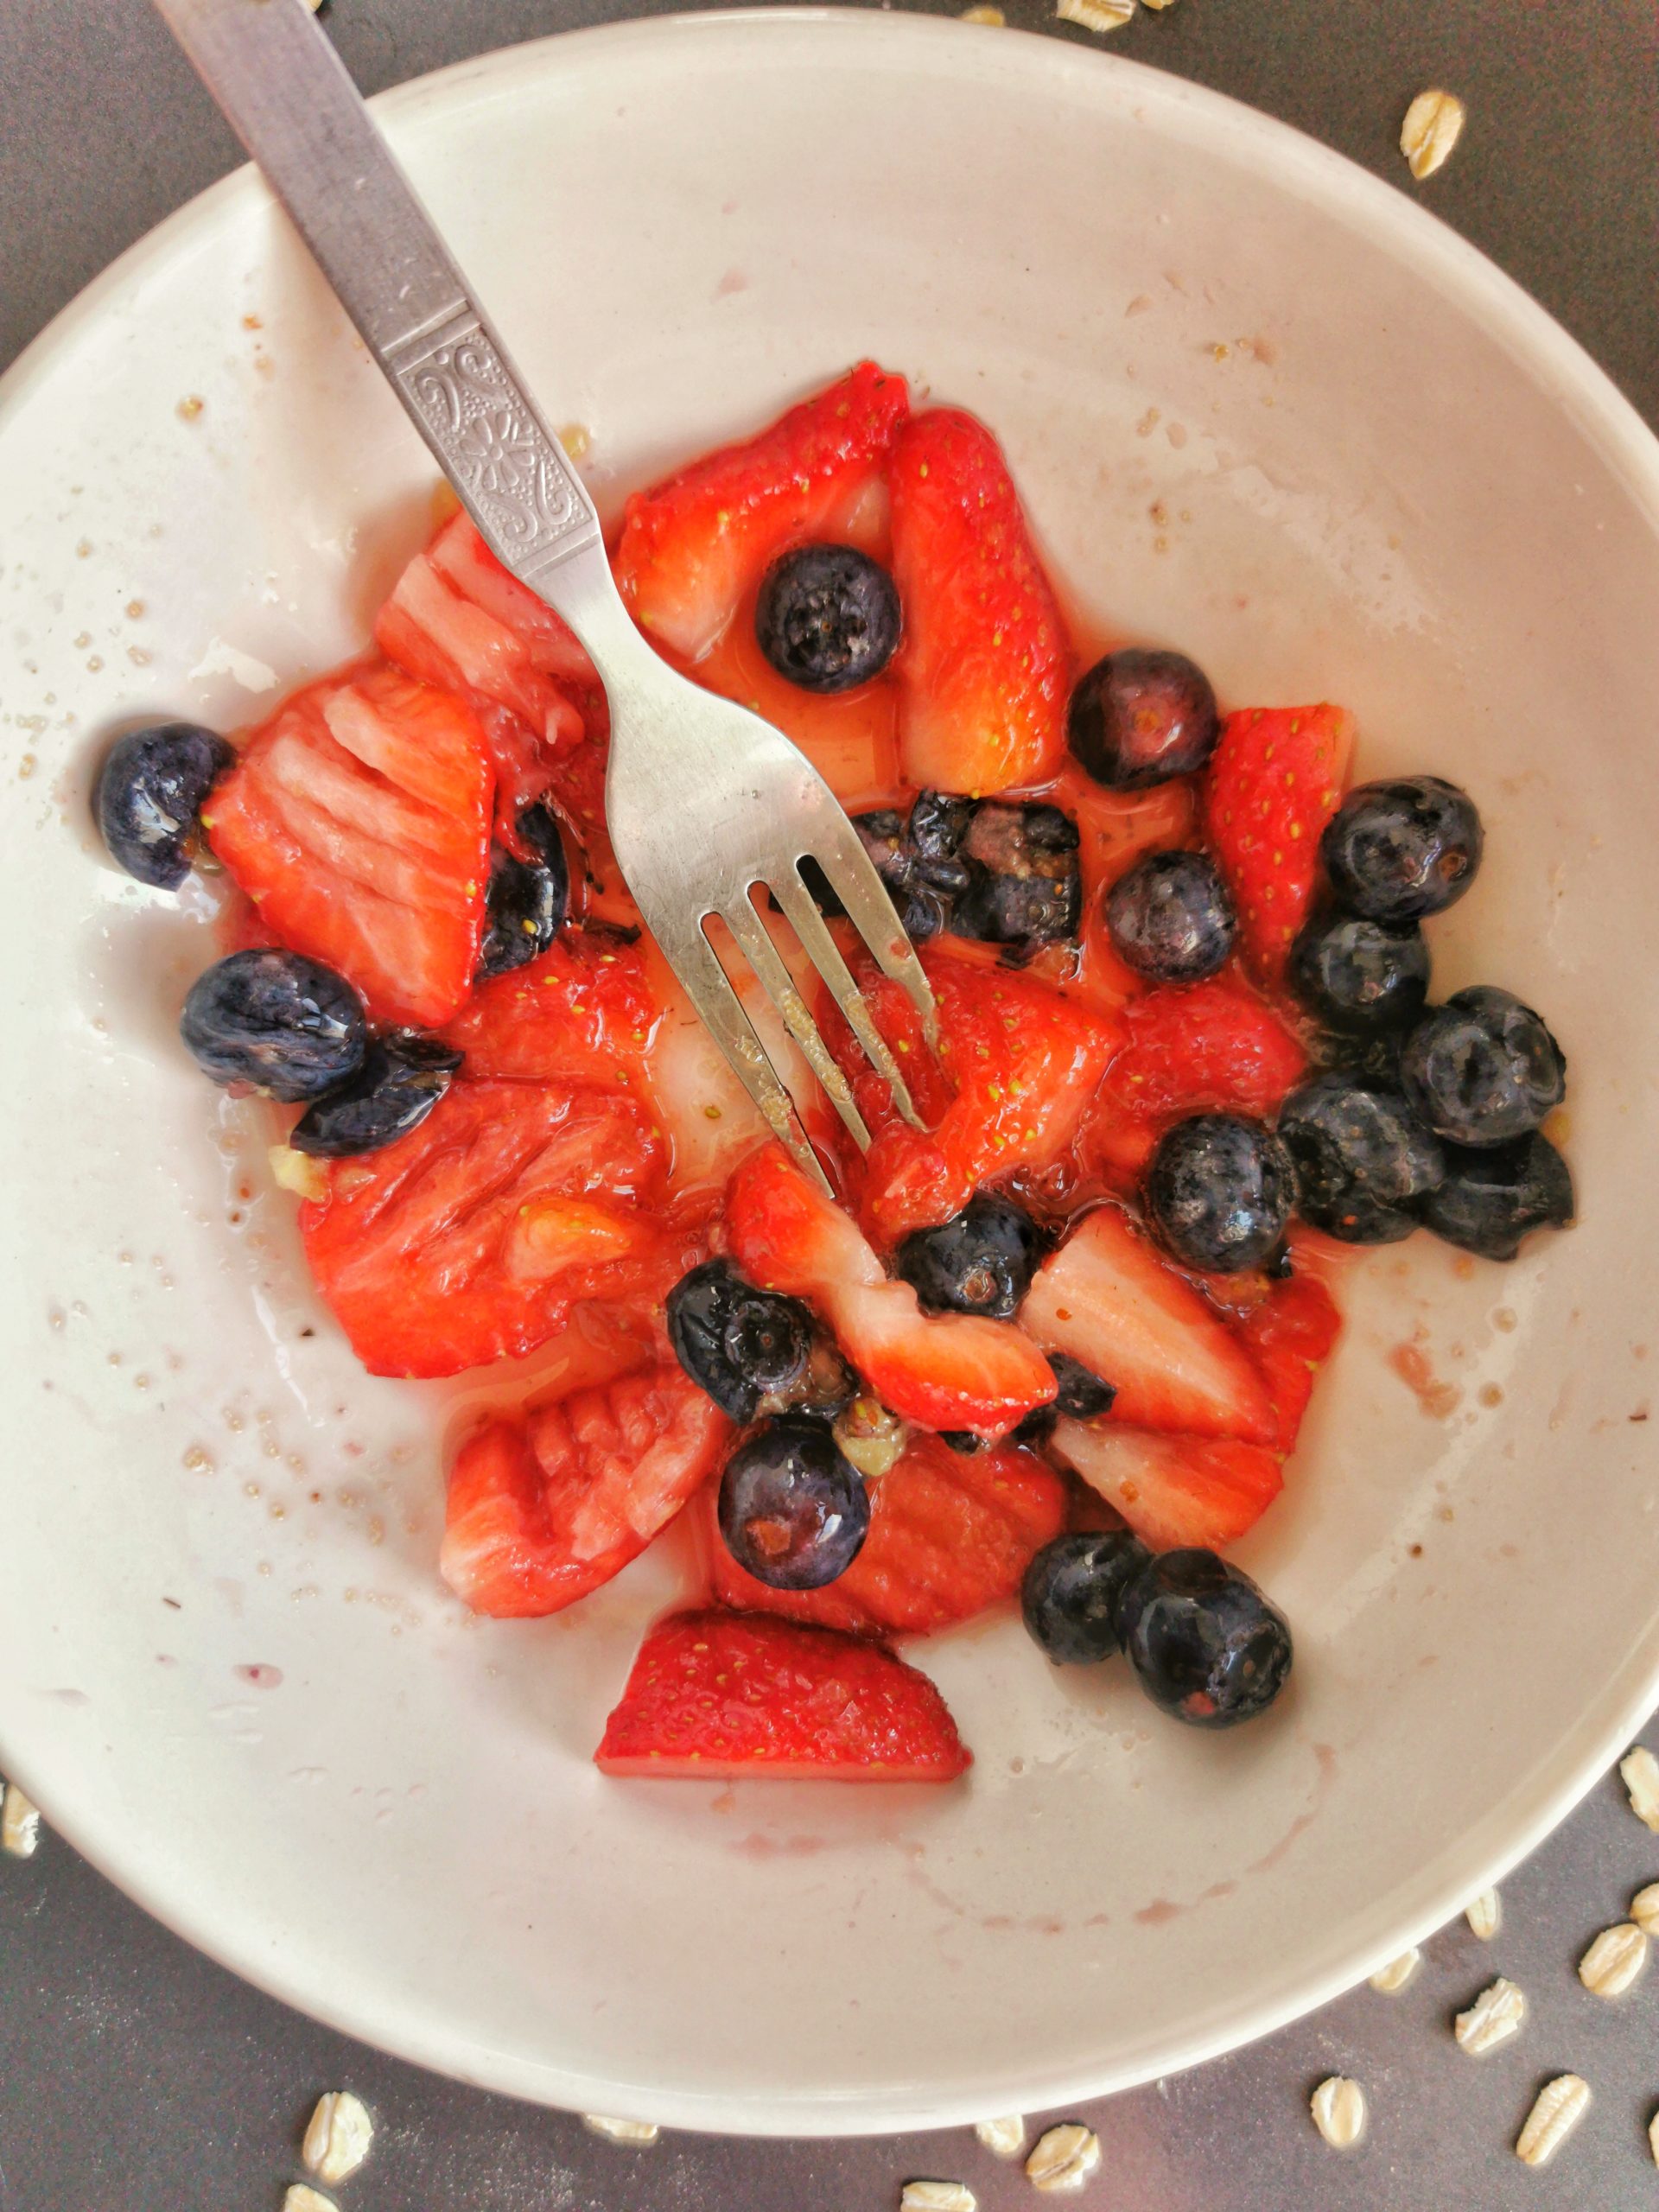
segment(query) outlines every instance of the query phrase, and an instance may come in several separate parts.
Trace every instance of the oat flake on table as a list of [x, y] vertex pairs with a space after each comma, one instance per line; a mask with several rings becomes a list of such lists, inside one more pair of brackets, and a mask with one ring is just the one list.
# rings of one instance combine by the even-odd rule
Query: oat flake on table
[[1353, 2147], [1363, 2134], [1368, 2114], [1364, 2093], [1357, 2083], [1344, 2076], [1331, 2076], [1319, 2084], [1309, 2101], [1313, 2122], [1325, 2142], [1334, 2149], [1345, 2150]]
[[1444, 165], [1459, 141], [1467, 114], [1463, 102], [1454, 95], [1435, 87], [1420, 93], [1410, 104], [1402, 126], [1400, 146], [1408, 161], [1414, 179], [1421, 182]]
[[344, 2182], [358, 2171], [368, 2155], [373, 2135], [372, 2121], [363, 2102], [349, 2092], [327, 2092], [317, 2102], [303, 2138], [302, 2156], [308, 2168], [330, 2186]]
[[1465, 1917], [1472, 1933], [1482, 1941], [1491, 1941], [1496, 1936], [1501, 1925], [1502, 1911], [1498, 1892], [1490, 1888], [1480, 1892], [1466, 1907]]
[[1370, 1986], [1381, 1993], [1394, 1994], [1403, 1989], [1414, 1976], [1421, 1963], [1421, 1951], [1415, 1945], [1370, 1977]]
[[1580, 1981], [1592, 1993], [1605, 1998], [1616, 1998], [1630, 1989], [1641, 1974], [1647, 1962], [1649, 1938], [1641, 1928], [1630, 1921], [1606, 1928], [1597, 1936], [1582, 1957], [1578, 1968]]
[[966, 2185], [955, 2181], [918, 2179], [904, 2183], [899, 2201], [899, 2212], [977, 2212], [977, 2199]]
[[16, 1783], [6, 1783], [3, 1787], [3, 1796], [0, 1798], [0, 1849], [16, 1858], [30, 1857], [38, 1847], [41, 1816], [37, 1808]]
[[1079, 2190], [1101, 2162], [1101, 2145], [1093, 2131], [1078, 2123], [1065, 2123], [1048, 2129], [1038, 2140], [1026, 2162], [1026, 2173], [1037, 2189], [1048, 2194]]
[[1093, 32], [1105, 34], [1121, 28], [1128, 22], [1135, 12], [1136, 0], [1056, 0], [1056, 15], [1058, 19], [1076, 23]]
[[339, 2212], [334, 2201], [306, 2184], [294, 2184], [288, 2189], [283, 2201], [283, 2212]]
[[1626, 1787], [1632, 1811], [1652, 1831], [1659, 1834], [1659, 1762], [1645, 1746], [1636, 1746], [1620, 1763], [1619, 1771]]
[[1471, 2056], [1482, 2056], [1518, 2034], [1527, 2018], [1526, 1999], [1518, 1986], [1501, 1976], [1478, 1994], [1471, 2006], [1457, 2015], [1453, 2029], [1459, 2046]]
[[1546, 2164], [1584, 2117], [1591, 2101], [1591, 2090], [1581, 2077], [1568, 2073], [1548, 2082], [1540, 2092], [1514, 2145], [1517, 2158], [1530, 2166]]
[[976, 2124], [975, 2132], [981, 2144], [996, 2156], [1007, 2160], [1017, 2157], [1025, 2147], [1027, 2134], [1026, 2122], [1022, 2116], [1011, 2115], [1004, 2117], [983, 2120]]
[[583, 2123], [588, 2130], [609, 2142], [627, 2147], [642, 2148], [657, 2143], [660, 2132], [658, 2125], [588, 2113], [582, 2115]]
[[1650, 1936], [1659, 1936], [1659, 1882], [1646, 1886], [1633, 1897], [1630, 1910], [1630, 1919]]

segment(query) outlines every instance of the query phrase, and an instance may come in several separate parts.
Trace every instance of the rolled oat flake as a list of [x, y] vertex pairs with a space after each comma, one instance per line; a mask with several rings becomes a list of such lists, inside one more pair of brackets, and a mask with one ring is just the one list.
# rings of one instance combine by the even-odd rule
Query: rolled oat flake
[[1069, 2192], [1080, 2189], [1101, 2163], [1101, 2146], [1093, 2131], [1078, 2123], [1065, 2123], [1047, 2130], [1039, 2139], [1026, 2161], [1026, 2172], [1036, 2188], [1046, 2193]]
[[1345, 2151], [1357, 2143], [1365, 2130], [1367, 2116], [1366, 2101], [1362, 2088], [1351, 2079], [1333, 2075], [1322, 2082], [1314, 2091], [1309, 2103], [1313, 2121], [1324, 2140], [1333, 2148]]
[[957, 2181], [920, 2179], [905, 2182], [899, 2201], [899, 2212], [977, 2212], [977, 2201], [972, 2190]]
[[976, 2124], [975, 2132], [981, 2144], [995, 2156], [1007, 2160], [1017, 2157], [1025, 2147], [1027, 2138], [1026, 2122], [1021, 2115], [1010, 2115], [981, 2121]]
[[362, 2102], [348, 2091], [328, 2092], [319, 2099], [305, 2132], [302, 2153], [306, 2166], [323, 2182], [332, 2186], [344, 2182], [358, 2171], [368, 2155], [373, 2134], [372, 2120]]
[[1421, 1951], [1415, 1946], [1389, 1962], [1370, 1977], [1370, 1986], [1381, 1993], [1394, 1994], [1402, 1989], [1412, 1979], [1421, 1963]]
[[1531, 2167], [1546, 2164], [1581, 2120], [1592, 2101], [1589, 2085], [1578, 2075], [1567, 2073], [1548, 2082], [1539, 2094], [1516, 2142], [1516, 2155]]
[[1482, 2056], [1519, 2032], [1527, 2017], [1526, 1998], [1519, 1987], [1506, 1978], [1500, 1977], [1478, 1994], [1472, 2005], [1455, 2017], [1454, 2031], [1458, 2044], [1471, 2056]]
[[1629, 1990], [1641, 1974], [1647, 1961], [1649, 1938], [1640, 1927], [1628, 1921], [1605, 1929], [1596, 1936], [1581, 1960], [1577, 1972], [1583, 1986], [1595, 1994], [1611, 1999]]

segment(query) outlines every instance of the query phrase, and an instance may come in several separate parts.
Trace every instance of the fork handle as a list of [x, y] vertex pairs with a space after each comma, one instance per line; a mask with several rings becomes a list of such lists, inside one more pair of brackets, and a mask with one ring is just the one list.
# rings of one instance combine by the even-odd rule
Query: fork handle
[[597, 512], [556, 437], [530, 399], [503, 346], [375, 124], [333, 44], [301, 0], [156, 0], [156, 3], [246, 149], [266, 178], [492, 551], [511, 571], [563, 613], [592, 621], [607, 595], [597, 575], [603, 559], [570, 562], [601, 543]]

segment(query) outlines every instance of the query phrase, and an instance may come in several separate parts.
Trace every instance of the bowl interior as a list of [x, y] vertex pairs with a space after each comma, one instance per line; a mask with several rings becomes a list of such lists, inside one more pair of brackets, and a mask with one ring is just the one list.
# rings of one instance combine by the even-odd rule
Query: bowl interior
[[1359, 714], [1362, 772], [1429, 767], [1467, 783], [1489, 827], [1482, 882], [1434, 934], [1439, 982], [1502, 982], [1544, 1009], [1568, 1052], [1582, 1225], [1505, 1270], [1414, 1240], [1355, 1268], [1346, 1334], [1277, 1510], [1240, 1554], [1295, 1624], [1299, 1674], [1269, 1723], [1214, 1741], [1160, 1722], [1120, 1675], [1057, 1675], [1006, 1619], [924, 1647], [978, 1760], [957, 1791], [614, 1784], [588, 1763], [642, 1627], [676, 1586], [671, 1543], [567, 1617], [530, 1626], [473, 1621], [435, 1581], [442, 1434], [477, 1395], [366, 1378], [305, 1284], [257, 1113], [210, 1098], [172, 1041], [180, 997], [210, 950], [200, 901], [149, 895], [102, 863], [86, 817], [90, 766], [111, 729], [165, 709], [235, 725], [362, 641], [371, 607], [430, 518], [430, 470], [301, 249], [248, 177], [216, 189], [126, 258], [26, 359], [0, 394], [6, 843], [5, 1330], [14, 1442], [0, 1478], [0, 1745], [67, 1832], [149, 1906], [253, 1979], [364, 2035], [460, 2075], [551, 2101], [712, 2128], [834, 2132], [934, 2123], [1117, 2087], [1209, 2055], [1328, 1995], [1438, 1921], [1561, 1812], [1631, 1724], [1659, 1670], [1650, 1261], [1659, 1205], [1642, 1152], [1659, 1063], [1655, 995], [1630, 957], [1654, 925], [1659, 786], [1647, 769], [1659, 671], [1659, 466], [1652, 443], [1586, 360], [1483, 261], [1392, 193], [1274, 124], [1176, 81], [1055, 43], [916, 18], [791, 13], [607, 29], [468, 65], [385, 101], [385, 124], [555, 420], [586, 424], [601, 500], [870, 353], [997, 429], [1058, 575], [1109, 631], [1189, 650], [1232, 702], [1340, 698]]

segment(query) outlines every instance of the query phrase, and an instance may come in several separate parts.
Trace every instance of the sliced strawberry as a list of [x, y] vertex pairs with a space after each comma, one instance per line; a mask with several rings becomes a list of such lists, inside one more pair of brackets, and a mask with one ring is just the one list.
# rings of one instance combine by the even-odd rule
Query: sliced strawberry
[[327, 1165], [328, 1196], [301, 1208], [301, 1228], [316, 1283], [372, 1373], [437, 1376], [532, 1349], [557, 1332], [575, 1306], [592, 1299], [654, 1305], [703, 1249], [698, 1225], [663, 1213], [664, 1148], [644, 1109], [624, 1094], [560, 1085], [476, 1080], [462, 1076], [419, 1128], [378, 1153]]
[[938, 1438], [918, 1431], [892, 1470], [870, 1484], [872, 1516], [868, 1536], [852, 1564], [836, 1581], [816, 1592], [777, 1591], [753, 1578], [734, 1560], [713, 1525], [714, 1490], [708, 1492], [715, 1594], [722, 1603], [868, 1634], [928, 1633], [963, 1620], [1015, 1595], [1032, 1556], [1066, 1525], [1067, 1492], [1063, 1480], [1032, 1452], [1006, 1444], [970, 1455], [958, 1454]]
[[661, 1013], [643, 949], [608, 932], [565, 930], [537, 959], [484, 982], [444, 1034], [465, 1055], [467, 1075], [569, 1084], [632, 1087], [639, 1082]]
[[1035, 550], [1001, 448], [988, 429], [964, 411], [939, 408], [914, 417], [894, 444], [890, 474], [893, 571], [904, 610], [905, 639], [894, 665], [901, 690], [900, 751], [905, 779], [914, 786], [978, 794], [1045, 785], [1057, 774], [1064, 760], [1071, 652], [1060, 611]]
[[559, 1611], [613, 1577], [655, 1537], [706, 1481], [730, 1432], [725, 1417], [673, 1363], [596, 1388], [576, 1390], [515, 1419], [494, 1421], [463, 1445], [450, 1474], [440, 1569], [449, 1587], [475, 1612], [502, 1618], [547, 1615]]
[[957, 1314], [925, 1316], [909, 1284], [887, 1280], [878, 1259], [850, 1217], [816, 1188], [775, 1142], [741, 1164], [728, 1186], [726, 1224], [731, 1255], [745, 1273], [761, 1286], [807, 1298], [821, 1311], [873, 1395], [900, 1417], [934, 1429], [969, 1429], [999, 1436], [1055, 1394], [1054, 1377], [1033, 1344], [1014, 1325]]
[[1255, 978], [1271, 988], [1281, 981], [1292, 942], [1307, 915], [1316, 881], [1319, 837], [1339, 804], [1353, 740], [1354, 719], [1345, 709], [1327, 703], [1306, 708], [1246, 709], [1227, 716], [1206, 779], [1205, 822], [1211, 848], [1227, 880], [1237, 910], [1241, 950]]
[[1085, 1423], [1063, 1419], [1053, 1430], [1053, 1447], [1123, 1518], [1143, 1542], [1158, 1551], [1192, 1547], [1221, 1550], [1244, 1535], [1283, 1489], [1280, 1459], [1274, 1450], [1235, 1440], [1170, 1433], [1128, 1427], [1110, 1420]]
[[828, 1630], [772, 1618], [716, 1611], [671, 1616], [648, 1633], [594, 1757], [601, 1769], [612, 1776], [708, 1779], [772, 1777], [878, 1782], [946, 1782], [959, 1777], [972, 1762], [938, 1690], [926, 1677], [880, 1647]]
[[909, 407], [906, 382], [868, 361], [749, 440], [718, 449], [629, 502], [613, 564], [620, 588], [643, 630], [688, 660], [704, 654], [729, 621], [747, 586], [755, 583], [772, 558], [792, 543], [818, 536], [855, 503], [882, 461]]
[[467, 515], [456, 513], [404, 570], [376, 621], [376, 641], [389, 658], [422, 681], [467, 698], [479, 715], [497, 760], [504, 816], [508, 822], [547, 788], [547, 764], [584, 741], [603, 694], [595, 671], [575, 635], [550, 607], [496, 562]]
[[484, 924], [493, 774], [479, 721], [464, 704], [375, 660], [298, 691], [248, 741], [233, 771], [213, 791], [202, 816], [212, 847], [278, 942], [335, 968], [356, 986], [376, 1020], [435, 1027], [455, 1013], [470, 989]]
[[1238, 1332], [1264, 1380], [1273, 1401], [1276, 1422], [1275, 1447], [1287, 1454], [1294, 1445], [1313, 1389], [1316, 1371], [1334, 1347], [1341, 1325], [1340, 1313], [1325, 1287], [1311, 1275], [1297, 1274], [1278, 1285], [1238, 1323]]
[[916, 1132], [900, 1119], [887, 1088], [831, 1007], [823, 1010], [823, 1034], [852, 1083], [856, 1099], [876, 1140], [861, 1170], [863, 1217], [885, 1241], [951, 1218], [982, 1183], [1025, 1168], [1046, 1169], [1069, 1147], [1122, 1033], [1116, 1018], [1008, 969], [929, 946], [921, 954], [939, 1013], [942, 1084], [913, 1007], [901, 988], [868, 968], [859, 973], [882, 1033], [893, 1046], [930, 1133]]
[[1117, 1388], [1111, 1418], [1122, 1423], [1269, 1443], [1275, 1433], [1274, 1409], [1257, 1370], [1227, 1327], [1186, 1280], [1167, 1266], [1119, 1208], [1107, 1205], [1089, 1214], [1038, 1273], [1020, 1311], [1021, 1326], [1048, 1351], [1065, 1353]]
[[1185, 988], [1154, 988], [1129, 1003], [1123, 1012], [1128, 1037], [1106, 1074], [1100, 1102], [1148, 1117], [1205, 1110], [1227, 1110], [1257, 1117], [1270, 1116], [1302, 1077], [1308, 1063], [1302, 1045], [1243, 980], [1230, 973]]

